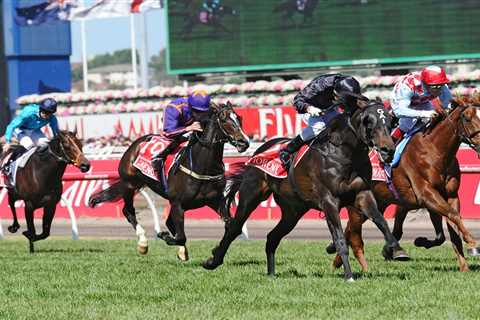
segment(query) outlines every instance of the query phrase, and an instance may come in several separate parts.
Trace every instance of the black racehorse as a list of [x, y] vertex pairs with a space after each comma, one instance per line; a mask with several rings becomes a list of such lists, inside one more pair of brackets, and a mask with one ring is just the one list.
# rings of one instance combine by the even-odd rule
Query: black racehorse
[[134, 141], [121, 158], [119, 168], [120, 179], [107, 189], [92, 195], [89, 202], [92, 207], [106, 201], [124, 200], [123, 213], [127, 219], [136, 231], [138, 238], [138, 251], [143, 254], [147, 253], [148, 245], [144, 230], [137, 221], [133, 200], [134, 196], [139, 189], [147, 186], [170, 202], [170, 213], [166, 223], [170, 233], [164, 232], [158, 235], [169, 245], [176, 245], [181, 246], [180, 259], [187, 260], [188, 256], [185, 245], [186, 237], [184, 230], [184, 211], [207, 206], [219, 213], [226, 223], [230, 218], [230, 212], [225, 209], [223, 193], [226, 183], [223, 160], [224, 143], [228, 142], [237, 148], [238, 152], [244, 152], [249, 146], [249, 139], [242, 130], [240, 117], [236, 114], [231, 104], [229, 103], [222, 105], [211, 104], [210, 110], [205, 119], [199, 119], [202, 125], [203, 134], [193, 134], [188, 145], [182, 152], [183, 156], [178, 161], [178, 171], [172, 170], [167, 180], [168, 184], [167, 192], [161, 183], [150, 178], [132, 165], [138, 154], [141, 143], [150, 139], [151, 135], [144, 136]]
[[[363, 103], [359, 102], [360, 107], [350, 119], [344, 115], [337, 116], [328, 126], [329, 133], [327, 141], [318, 138], [312, 142], [309, 150], [294, 169], [290, 168], [289, 179], [274, 178], [255, 167], [248, 166], [234, 178], [228, 197], [231, 204], [235, 193], [239, 189], [239, 202], [236, 212], [219, 245], [212, 251], [213, 256], [203, 263], [206, 269], [213, 269], [222, 264], [230, 243], [240, 234], [243, 225], [253, 210], [273, 193], [274, 199], [281, 208], [282, 216], [276, 227], [268, 234], [266, 247], [268, 275], [275, 275], [275, 252], [282, 238], [292, 230], [303, 215], [311, 208], [325, 212], [327, 222], [338, 253], [342, 256], [346, 280], [354, 280], [348, 260], [348, 247], [343, 236], [339, 213], [340, 209], [345, 206], [354, 206], [373, 221], [384, 234], [387, 242], [383, 251], [393, 252], [394, 257], [400, 259], [404, 256], [397, 242], [391, 233], [385, 220], [378, 210], [374, 197], [370, 189], [371, 174], [372, 170], [368, 155], [369, 146], [377, 148], [384, 159], [388, 161], [393, 157], [394, 145], [387, 129], [389, 118], [380, 102], [372, 101]], [[274, 139], [261, 146], [255, 153], [260, 153], [284, 139]]]
[[295, 25], [294, 16], [297, 13], [303, 16], [303, 20], [301, 26], [305, 26], [312, 23], [313, 19], [313, 14], [320, 0], [287, 0], [280, 3], [274, 7], [273, 12], [282, 12], [281, 19], [281, 23], [284, 27], [289, 21], [293, 25]]
[[[63, 188], [62, 180], [67, 164], [72, 164], [77, 167], [83, 172], [87, 172], [90, 168], [90, 163], [84, 155], [82, 151], [82, 143], [76, 136], [75, 132], [62, 131], [49, 142], [47, 148], [40, 148], [31, 156], [26, 164], [23, 168], [18, 168], [16, 175], [16, 182], [14, 187], [8, 189], [8, 202], [13, 214], [13, 224], [7, 228], [10, 232], [15, 233], [20, 227], [17, 218], [15, 206], [15, 201], [20, 200], [24, 200], [25, 204], [25, 216], [28, 230], [22, 233], [28, 238], [30, 247], [30, 253], [34, 252], [34, 242], [40, 240], [46, 239], [50, 234], [51, 225], [54, 217], [57, 203], [60, 201]], [[39, 208], [43, 208], [43, 229], [40, 235], [36, 234], [34, 223], [34, 211]], [[16, 148], [24, 148], [20, 146]], [[18, 150], [14, 153], [19, 153]]]

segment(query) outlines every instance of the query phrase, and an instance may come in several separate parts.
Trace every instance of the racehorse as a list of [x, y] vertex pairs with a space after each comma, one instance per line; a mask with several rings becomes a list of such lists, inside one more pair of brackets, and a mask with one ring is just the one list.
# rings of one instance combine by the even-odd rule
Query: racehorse
[[305, 26], [312, 21], [313, 17], [313, 13], [317, 6], [320, 0], [287, 0], [275, 6], [273, 10], [275, 12], [283, 12], [281, 18], [281, 22], [284, 26], [287, 20], [295, 24], [293, 17], [295, 13], [303, 15], [303, 20], [302, 25]]
[[144, 229], [137, 221], [133, 200], [135, 194], [140, 189], [147, 186], [170, 202], [170, 213], [167, 219], [166, 224], [170, 232], [163, 232], [157, 235], [169, 245], [182, 246], [178, 257], [183, 260], [188, 260], [188, 254], [185, 246], [186, 240], [184, 229], [184, 211], [207, 206], [218, 212], [226, 223], [230, 220], [230, 212], [224, 210], [223, 195], [226, 181], [223, 160], [224, 143], [228, 142], [237, 148], [238, 152], [244, 152], [249, 146], [249, 141], [241, 127], [241, 119], [235, 112], [230, 102], [226, 104], [218, 105], [211, 103], [210, 111], [202, 122], [203, 134], [192, 133], [188, 146], [181, 151], [183, 156], [176, 162], [180, 170], [171, 170], [167, 180], [168, 187], [166, 191], [163, 184], [145, 175], [132, 165], [139, 152], [141, 143], [150, 139], [152, 135], [143, 136], [132, 143], [121, 158], [118, 170], [121, 178], [105, 190], [92, 195], [88, 201], [91, 207], [106, 201], [124, 200], [123, 214], [136, 231], [138, 238], [138, 252], [145, 255], [148, 250], [148, 244]]
[[[63, 188], [62, 180], [67, 164], [72, 164], [77, 167], [83, 172], [87, 172], [90, 168], [90, 163], [84, 155], [82, 151], [82, 143], [76, 136], [76, 132], [60, 131], [60, 133], [49, 142], [47, 148], [38, 150], [33, 153], [24, 167], [17, 169], [15, 186], [11, 188], [7, 188], [8, 194], [8, 202], [13, 215], [13, 224], [7, 228], [10, 232], [15, 233], [20, 227], [16, 213], [15, 202], [22, 199], [25, 203], [25, 216], [28, 230], [22, 233], [29, 241], [30, 252], [34, 253], [34, 242], [48, 238], [50, 234], [51, 225], [54, 217], [57, 203], [60, 201]], [[42, 231], [41, 235], [36, 234], [34, 223], [34, 211], [39, 208], [43, 208]], [[16, 148], [24, 148], [20, 146]]]
[[227, 6], [222, 5], [212, 12], [209, 12], [201, 8], [195, 8], [184, 14], [184, 25], [182, 31], [183, 36], [189, 35], [192, 33], [193, 29], [196, 25], [202, 25], [207, 26], [213, 28], [210, 33], [213, 35], [218, 35], [221, 30], [225, 33], [230, 33], [230, 31], [222, 22], [225, 16], [237, 16], [238, 12], [234, 8]]
[[[460, 183], [460, 170], [456, 155], [461, 143], [465, 142], [480, 154], [480, 96], [464, 99], [457, 99], [451, 104], [455, 107], [434, 125], [424, 133], [416, 133], [405, 149], [399, 164], [392, 172], [392, 178], [398, 197], [395, 197], [384, 182], [375, 181], [373, 190], [380, 211], [384, 211], [389, 204], [397, 204], [393, 234], [398, 241], [402, 237], [404, 220], [409, 210], [423, 208], [428, 209], [437, 234], [436, 239], [432, 241], [422, 237], [415, 240], [416, 245], [428, 248], [442, 244], [445, 239], [442, 226], [442, 216], [447, 218], [447, 226], [454, 251], [458, 261], [460, 271], [469, 271], [465, 258], [462, 243], [456, 229], [458, 229], [467, 245], [467, 252], [471, 255], [479, 255], [479, 250], [476, 246], [476, 242], [464, 225], [460, 215], [460, 204], [458, 194]], [[362, 223], [366, 220], [354, 209], [350, 209], [349, 214], [349, 221], [345, 230], [345, 236], [349, 241], [363, 270], [367, 270], [367, 263], [364, 256], [362, 236]], [[338, 267], [341, 265], [341, 259], [337, 256], [333, 264]], [[333, 254], [333, 248], [331, 244], [326, 250]]]
[[[281, 219], [277, 225], [267, 236], [266, 250], [268, 275], [275, 275], [275, 252], [282, 238], [292, 230], [303, 215], [310, 209], [314, 209], [324, 211], [330, 232], [334, 241], [337, 252], [341, 255], [346, 279], [350, 282], [353, 278], [348, 259], [348, 247], [343, 237], [339, 214], [340, 208], [351, 204], [372, 220], [384, 234], [387, 242], [383, 251], [392, 251], [395, 258], [402, 259], [403, 255], [402, 250], [388, 228], [386, 221], [378, 210], [372, 193], [369, 187], [372, 171], [368, 155], [368, 146], [377, 148], [386, 161], [393, 157], [394, 145], [387, 129], [390, 116], [385, 111], [382, 102], [372, 101], [367, 103], [359, 103], [362, 107], [357, 110], [350, 119], [344, 115], [336, 116], [328, 126], [328, 140], [316, 139], [310, 144], [310, 148], [296, 166], [291, 165], [288, 179], [273, 178], [254, 166], [245, 166], [233, 179], [227, 203], [231, 203], [235, 194], [239, 189], [239, 202], [236, 213], [218, 246], [213, 249], [213, 256], [206, 260], [203, 265], [207, 269], [214, 269], [223, 263], [224, 257], [231, 243], [241, 232], [242, 226], [255, 208], [272, 194], [282, 213]], [[255, 154], [262, 152], [285, 139], [273, 139], [261, 146]]]

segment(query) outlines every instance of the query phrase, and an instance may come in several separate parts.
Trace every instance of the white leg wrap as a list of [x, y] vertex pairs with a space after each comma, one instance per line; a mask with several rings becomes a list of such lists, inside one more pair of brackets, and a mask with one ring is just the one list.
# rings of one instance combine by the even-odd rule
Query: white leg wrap
[[148, 242], [145, 231], [141, 226], [142, 225], [137, 224], [136, 229], [136, 234], [138, 238], [138, 242], [137, 244], [144, 247], [148, 246]]

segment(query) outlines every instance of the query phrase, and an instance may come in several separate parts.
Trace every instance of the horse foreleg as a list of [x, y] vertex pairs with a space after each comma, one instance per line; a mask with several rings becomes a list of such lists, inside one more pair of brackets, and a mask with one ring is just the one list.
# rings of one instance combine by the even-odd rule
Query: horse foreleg
[[34, 207], [29, 201], [25, 201], [25, 215], [27, 226], [27, 231], [24, 231], [23, 234], [29, 241], [29, 249], [30, 253], [34, 253], [34, 245], [33, 243], [35, 239], [36, 235], [35, 227], [34, 222]]
[[439, 215], [435, 213], [429, 212], [430, 219], [435, 230], [435, 235], [436, 235], [434, 240], [429, 240], [428, 238], [424, 237], [417, 237], [414, 242], [415, 246], [419, 247], [423, 247], [427, 249], [431, 248], [432, 247], [439, 246], [445, 242], [445, 236], [444, 234], [442, 220], [443, 220], [442, 216]]
[[54, 204], [48, 204], [48, 205], [44, 207], [43, 212], [44, 212], [42, 220], [42, 234], [41, 234], [34, 239], [34, 241], [42, 240], [48, 238], [50, 234], [51, 227], [54, 216], [55, 215], [56, 203], [52, 203]]
[[355, 207], [361, 211], [365, 216], [371, 219], [384, 236], [386, 243], [382, 252], [383, 256], [387, 259], [392, 259], [402, 261], [409, 260], [409, 258], [405, 251], [401, 248], [398, 242], [395, 238], [391, 232], [389, 227], [382, 213], [378, 209], [376, 201], [371, 190], [367, 190], [357, 193], [355, 201]]
[[175, 232], [174, 236], [171, 235], [163, 231], [160, 235], [161, 239], [165, 241], [167, 245], [171, 245], [184, 246], [186, 242], [186, 238], [184, 228], [184, 210], [180, 202], [175, 202], [171, 204], [169, 215], [169, 219], [172, 221]]
[[283, 237], [292, 231], [297, 224], [299, 220], [303, 215], [307, 211], [303, 211], [298, 213], [294, 210], [285, 202], [280, 205], [282, 214], [281, 218], [277, 225], [269, 232], [267, 236], [267, 240], [265, 249], [267, 257], [267, 272], [269, 276], [275, 276], [275, 253], [278, 246]]
[[[177, 258], [182, 261], [188, 261], [189, 259], [188, 248], [184, 245], [179, 247], [177, 251]], [[176, 233], [176, 231], [174, 223], [171, 215], [168, 215], [167, 219], [165, 223], [172, 236], [175, 237]], [[170, 234], [167, 233], [169, 232], [164, 231], [166, 232], [162, 232], [157, 235], [158, 238], [163, 239]]]
[[334, 242], [337, 254], [340, 256], [342, 263], [344, 267], [344, 274], [345, 280], [349, 282], [354, 281], [353, 274], [350, 266], [348, 257], [349, 253], [349, 249], [343, 234], [339, 213], [339, 201], [331, 196], [321, 200], [323, 200], [323, 210], [325, 214], [328, 227], [332, 237], [333, 242]]
[[422, 199], [425, 205], [428, 210], [443, 216], [447, 217], [459, 230], [462, 235], [463, 240], [467, 243], [467, 252], [470, 254], [475, 256], [480, 254], [480, 249], [476, 247], [477, 243], [472, 236], [465, 226], [459, 212], [451, 206], [449, 204], [440, 194], [437, 190], [433, 189], [430, 185], [424, 185], [422, 189], [422, 186], [415, 188], [417, 196], [420, 195], [420, 199]]
[[256, 179], [249, 177], [243, 182], [239, 190], [239, 203], [234, 217], [230, 222], [229, 227], [225, 229], [224, 234], [220, 242], [212, 251], [212, 256], [203, 263], [203, 267], [207, 269], [212, 270], [216, 268], [222, 264], [225, 256], [231, 243], [242, 233], [242, 227], [253, 211], [259, 204], [270, 196], [271, 192], [268, 188], [266, 181], [259, 175], [257, 175]]
[[8, 227], [9, 232], [14, 233], [16, 233], [20, 227], [17, 216], [15, 204], [16, 200], [16, 198], [13, 194], [9, 192], [8, 195], [8, 203], [10, 207], [13, 217], [13, 221], [12, 225]]
[[393, 232], [392, 232], [397, 241], [400, 241], [403, 235], [403, 225], [407, 215], [408, 211], [407, 209], [399, 205], [397, 205], [395, 210], [394, 219], [394, 225]]
[[447, 226], [454, 251], [455, 255], [456, 255], [459, 266], [459, 268], [461, 272], [465, 272], [469, 271], [469, 268], [464, 255], [463, 248], [463, 244], [454, 224], [449, 220], [447, 220]]
[[[348, 207], [349, 220], [345, 229], [344, 235], [347, 242], [352, 248], [354, 254], [361, 267], [363, 272], [368, 272], [368, 265], [364, 253], [364, 243], [362, 237], [362, 225], [365, 221], [366, 217], [361, 214], [355, 207]], [[339, 268], [342, 264], [341, 257], [337, 255], [334, 260], [333, 265], [334, 268]]]
[[124, 205], [122, 212], [128, 221], [136, 231], [137, 239], [137, 252], [143, 255], [148, 254], [148, 240], [146, 236], [146, 233], [142, 226], [137, 222], [135, 208], [133, 204], [134, 200], [135, 190], [133, 189], [127, 189], [123, 195]]

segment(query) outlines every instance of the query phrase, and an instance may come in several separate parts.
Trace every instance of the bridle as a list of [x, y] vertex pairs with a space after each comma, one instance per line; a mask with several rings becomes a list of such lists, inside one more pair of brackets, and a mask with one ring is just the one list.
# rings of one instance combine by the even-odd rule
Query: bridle
[[[465, 126], [465, 121], [468, 121], [465, 116], [463, 112], [468, 108], [466, 107], [462, 107], [460, 118], [461, 130], [459, 133], [460, 139], [468, 145], [473, 149], [474, 149], [478, 152], [480, 152], [480, 145], [476, 145], [473, 141], [472, 138], [473, 138], [480, 133], [480, 129], [473, 132], [474, 133], [469, 133], [466, 127]], [[470, 106], [474, 108], [479, 108], [479, 106], [472, 106], [474, 105]], [[448, 116], [447, 118], [451, 124], [451, 118], [450, 120]]]
[[[73, 164], [77, 163], [81, 154], [81, 152], [79, 152], [78, 156], [74, 159], [70, 159], [66, 152], [63, 144], [60, 137], [57, 135], [54, 139], [53, 138], [49, 144], [49, 145], [48, 149], [50, 154], [54, 157], [55, 157], [58, 162], [61, 162], [67, 164]], [[51, 148], [50, 144], [54, 142], [57, 141], [60, 149], [60, 154], [58, 154]], [[74, 145], [78, 148], [78, 147], [75, 143]]]
[[218, 137], [218, 133], [215, 133], [214, 137], [212, 141], [208, 141], [207, 139], [203, 139], [203, 134], [199, 135], [198, 131], [193, 131], [193, 135], [198, 142], [204, 147], [211, 148], [218, 144], [224, 144], [228, 142], [235, 147], [239, 146], [238, 145], [238, 141], [233, 138], [227, 133], [223, 127], [221, 122], [221, 118], [219, 115], [223, 110], [216, 112], [214, 110], [212, 119], [205, 120], [208, 123], [215, 122], [215, 124], [220, 131], [222, 135], [219, 139]]

